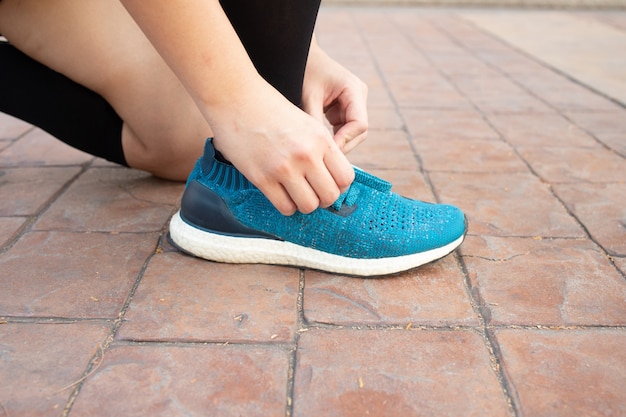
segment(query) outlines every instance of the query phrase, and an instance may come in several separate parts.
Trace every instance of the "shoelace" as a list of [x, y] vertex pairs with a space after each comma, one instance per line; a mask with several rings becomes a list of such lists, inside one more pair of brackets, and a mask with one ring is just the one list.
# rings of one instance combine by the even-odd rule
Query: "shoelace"
[[390, 191], [392, 187], [392, 184], [382, 179], [368, 173], [354, 166], [355, 178], [352, 184], [346, 192], [342, 193], [336, 201], [331, 206], [333, 209], [339, 211], [343, 205], [351, 206], [355, 204], [358, 199], [359, 194], [362, 187], [356, 186], [359, 184], [376, 190], [385, 193]]

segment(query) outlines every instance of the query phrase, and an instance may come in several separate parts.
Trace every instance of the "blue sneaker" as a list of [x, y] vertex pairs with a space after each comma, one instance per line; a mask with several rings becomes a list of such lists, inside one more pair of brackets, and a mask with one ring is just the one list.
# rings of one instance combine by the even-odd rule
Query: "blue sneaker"
[[170, 225], [170, 240], [183, 251], [208, 260], [231, 263], [258, 263], [296, 266], [336, 273], [360, 276], [378, 276], [407, 270], [446, 256], [461, 244], [466, 232], [465, 215], [454, 206], [425, 203], [408, 199], [391, 192], [391, 184], [355, 167], [356, 178], [351, 186], [331, 207], [318, 209], [309, 214], [296, 213], [291, 216], [283, 216], [266, 197], [233, 166], [216, 159], [211, 139], [206, 142], [204, 154], [198, 161], [188, 180], [182, 199], [180, 211], [173, 216]]

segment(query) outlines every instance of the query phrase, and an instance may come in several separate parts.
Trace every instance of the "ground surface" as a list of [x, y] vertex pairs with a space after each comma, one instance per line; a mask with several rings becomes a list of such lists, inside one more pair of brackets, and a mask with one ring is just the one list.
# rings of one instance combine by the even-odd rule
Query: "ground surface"
[[0, 114], [0, 416], [342, 416], [626, 416], [626, 151], [625, 64], [626, 14], [619, 12], [558, 12], [324, 7], [320, 15], [318, 37], [329, 52], [360, 75], [370, 86], [371, 133], [368, 141], [350, 155], [354, 163], [393, 182], [396, 191], [415, 198], [456, 204], [468, 214], [469, 237], [458, 252], [426, 267], [386, 279], [364, 280], [284, 267], [214, 264], [176, 253], [164, 238], [169, 218], [176, 209], [183, 186], [154, 179], [143, 173], [114, 166], [70, 149], [33, 127]]

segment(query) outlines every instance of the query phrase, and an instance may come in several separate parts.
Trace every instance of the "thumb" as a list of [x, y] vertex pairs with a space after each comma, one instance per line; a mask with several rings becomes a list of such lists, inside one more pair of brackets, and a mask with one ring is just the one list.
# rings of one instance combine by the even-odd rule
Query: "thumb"
[[348, 152], [366, 139], [367, 135], [367, 125], [358, 121], [351, 121], [340, 127], [334, 134], [334, 141], [344, 153]]

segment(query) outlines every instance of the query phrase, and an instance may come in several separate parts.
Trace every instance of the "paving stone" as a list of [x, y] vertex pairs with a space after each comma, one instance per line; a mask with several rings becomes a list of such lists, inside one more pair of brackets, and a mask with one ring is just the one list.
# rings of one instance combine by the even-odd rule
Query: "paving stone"
[[71, 147], [56, 139], [54, 137], [40, 129], [34, 129], [23, 136], [11, 146], [0, 152], [0, 166], [38, 166], [61, 165], [78, 165], [92, 160], [94, 157]]
[[79, 323], [19, 323], [0, 324], [0, 357], [2, 361], [0, 368], [0, 401], [2, 414], [11, 417], [60, 416], [74, 387], [74, 383], [79, 382], [92, 357], [97, 353], [110, 328], [110, 324], [78, 322]]
[[93, 167], [104, 167], [115, 168], [119, 168], [122, 166], [118, 164], [107, 160], [102, 158], [101, 158], [96, 157], [90, 166]]
[[592, 134], [599, 140], [626, 158], [626, 142], [623, 137], [626, 137], [626, 110], [620, 109], [609, 112], [593, 112], [589, 111], [585, 112], [568, 112], [567, 116], [575, 123]]
[[294, 417], [317, 416], [335, 417], [367, 416], [466, 416], [470, 415], [493, 416], [510, 416], [505, 398], [491, 367], [489, 357], [480, 336], [471, 332], [383, 330], [362, 331], [348, 330], [312, 330], [302, 334], [298, 348], [294, 395]]
[[133, 299], [118, 337], [122, 339], [141, 340], [160, 340], [175, 341], [179, 340], [235, 342], [240, 341], [285, 342], [293, 339], [297, 320], [296, 307], [298, 292], [299, 270], [294, 268], [259, 265], [233, 265], [214, 263], [176, 253], [164, 253], [153, 257]]
[[458, 55], [454, 54], [449, 56], [444, 55], [440, 56], [433, 56], [433, 59], [436, 63], [439, 69], [450, 77], [456, 86], [456, 79], [465, 80], [470, 80], [473, 78], [487, 78], [492, 77], [497, 78], [502, 77], [501, 71], [495, 69], [483, 62], [470, 55], [462, 54]]
[[450, 79], [458, 89], [474, 104], [483, 112], [487, 114], [508, 113], [527, 113], [531, 112], [548, 113], [554, 112], [549, 106], [504, 76], [496, 76], [491, 74], [478, 76], [472, 75], [468, 76], [456, 75]]
[[[444, 28], [447, 34], [453, 38], [456, 43], [463, 46], [461, 51], [476, 58], [485, 67], [485, 71], [490, 70], [513, 76], [514, 80], [516, 75], [529, 75], [538, 74], [542, 76], [554, 75], [553, 71], [530, 57], [515, 50], [497, 38], [490, 35], [466, 20], [465, 12], [454, 16], [445, 17], [445, 24], [439, 24], [440, 28]], [[446, 67], [442, 67], [442, 71], [446, 71]]]
[[161, 230], [175, 209], [184, 188], [184, 184], [157, 179], [145, 172], [123, 168], [92, 168], [83, 174], [46, 212], [34, 226], [35, 230], [105, 231], [110, 232], [145, 232]]
[[492, 38], [497, 43], [488, 45], [487, 47], [477, 47], [475, 43], [463, 42], [466, 40], [457, 36], [456, 39], [469, 47], [474, 55], [494, 70], [506, 75], [517, 83], [532, 91], [532, 89], [520, 81], [521, 76], [530, 76], [537, 74], [540, 76], [552, 75], [552, 70], [544, 66], [540, 63], [527, 56], [515, 51], [504, 45], [497, 40]]
[[[458, 106], [467, 107], [467, 103], [452, 89], [450, 84], [442, 77], [421, 50], [423, 46], [420, 42], [416, 42], [405, 34], [397, 30], [394, 13], [359, 13], [354, 18], [361, 30], [362, 35], [378, 66], [387, 79], [389, 87], [392, 92], [397, 92], [396, 98], [399, 104], [415, 105], [422, 102], [423, 97], [419, 97], [417, 101], [411, 104], [405, 100], [408, 96], [396, 87], [406, 87], [411, 95], [417, 98], [416, 94], [420, 89], [424, 89], [425, 95], [430, 99], [434, 100], [433, 105], [437, 107]], [[413, 21], [414, 26], [424, 28], [422, 22]], [[438, 98], [434, 91], [442, 92], [442, 96]], [[407, 80], [408, 82], [397, 83], [397, 80]]]
[[609, 111], [619, 109], [618, 105], [588, 88], [588, 87], [574, 83], [569, 79], [557, 73], [544, 68], [544, 71], [524, 74], [519, 74], [513, 75], [515, 81], [531, 92], [549, 105], [561, 111], [581, 110], [590, 111]]
[[338, 53], [342, 57], [341, 62], [347, 61], [350, 64], [357, 62], [363, 65], [372, 66], [371, 58], [363, 48], [364, 44], [362, 37], [353, 17], [348, 10], [334, 10], [330, 13], [323, 8], [319, 10], [318, 18], [316, 25], [317, 32], [316, 37], [322, 48], [330, 53], [334, 58]]
[[421, 138], [414, 141], [416, 147], [425, 169], [430, 172], [437, 171], [472, 172], [527, 172], [528, 168], [511, 146], [501, 141], [487, 140], [472, 140], [451, 138], [443, 140], [430, 140]]
[[[427, 42], [419, 44], [426, 52], [431, 60], [441, 72], [453, 78], [457, 76], [488, 76], [501, 77], [502, 68], [493, 65], [494, 58], [499, 64], [510, 66], [515, 65], [516, 70], [523, 62], [523, 69], [528, 70], [528, 59], [524, 60], [517, 56], [508, 48], [503, 47], [498, 40], [488, 37], [466, 24], [456, 16], [447, 16], [430, 21], [439, 33], [435, 48]], [[405, 19], [402, 23], [406, 30], [410, 31], [411, 19]], [[415, 36], [415, 41], [420, 43], [419, 36]]]
[[436, 140], [438, 144], [443, 144], [452, 139], [465, 140], [469, 139], [486, 140], [499, 140], [499, 136], [489, 125], [481, 114], [473, 110], [463, 111], [454, 110], [436, 111], [430, 110], [400, 109], [409, 131], [415, 143], [431, 139]]
[[571, 111], [564, 113], [578, 125], [594, 134], [601, 133], [626, 133], [626, 109], [617, 109], [613, 111]]
[[530, 174], [520, 173], [500, 173], [496, 175], [487, 173], [436, 173], [430, 173], [430, 178], [441, 201], [461, 208], [468, 215], [469, 233], [506, 236], [581, 237], [585, 236], [581, 228], [551, 193], [546, 185]]
[[623, 31], [626, 31], [626, 19], [622, 13], [617, 13], [606, 10], [598, 10], [589, 14], [585, 14], [585, 18], [596, 20]]
[[36, 214], [64, 185], [80, 172], [80, 168], [76, 167], [17, 167], [0, 169], [0, 210], [0, 216], [27, 216]]
[[443, 326], [464, 325], [478, 325], [477, 317], [473, 310], [464, 286], [464, 279], [454, 256], [449, 256], [441, 260], [404, 273], [378, 279], [345, 278], [341, 276], [306, 270], [306, 277], [304, 294], [304, 318], [311, 323], [329, 323], [341, 325], [398, 325], [402, 326], [423, 325]]
[[348, 156], [351, 163], [367, 171], [374, 169], [386, 169], [390, 168], [398, 170], [419, 170], [419, 165], [410, 144], [406, 132], [398, 130], [391, 130], [393, 131], [376, 132], [376, 136], [372, 137], [365, 141], [352, 151]]
[[[393, 37], [365, 32], [363, 34], [370, 50], [374, 53], [377, 64], [383, 74], [418, 73], [422, 74], [428, 72], [432, 72], [434, 68], [431, 62], [422, 55], [417, 48], [413, 45], [400, 33]], [[388, 29], [380, 25], [383, 31]], [[392, 48], [388, 47], [391, 43], [395, 46]]]
[[563, 331], [510, 330], [506, 329], [496, 332], [503, 358], [504, 369], [511, 380], [519, 398], [520, 414], [530, 416], [552, 416], [556, 417], [583, 416], [617, 416], [626, 414], [626, 397], [625, 393], [626, 381], [626, 332], [622, 330], [598, 329]]
[[491, 324], [540, 325], [567, 326], [572, 325], [626, 325], [626, 281], [613, 267], [599, 249], [592, 242], [582, 239], [569, 239], [539, 240], [528, 238], [504, 238], [484, 236], [469, 236], [461, 249], [470, 280], [488, 309]]
[[391, 94], [398, 105], [402, 108], [454, 109], [458, 109], [462, 110], [472, 108], [467, 99], [456, 90], [444, 77], [433, 71], [429, 73], [408, 74], [402, 73], [386, 74], [386, 78]]
[[116, 318], [145, 261], [154, 249], [158, 234], [122, 234], [42, 232], [26, 233], [10, 250], [0, 255], [0, 268], [2, 275], [0, 282], [0, 315], [13, 316], [33, 316], [99, 318]]
[[502, 134], [507, 142], [515, 146], [540, 148], [564, 146], [588, 148], [588, 151], [596, 151], [600, 146], [592, 136], [559, 114], [505, 114], [489, 115], [488, 119]]
[[[404, 123], [399, 114], [393, 108], [373, 107], [368, 109], [368, 117], [369, 125], [368, 140], [380, 140], [381, 135], [379, 130], [399, 130], [404, 128]], [[366, 141], [363, 143], [367, 143], [367, 139]]]
[[10, 240], [15, 237], [15, 235], [19, 229], [24, 223], [27, 219], [23, 217], [0, 217], [0, 247], [1, 247]]
[[433, 70], [433, 66], [419, 51], [415, 44], [400, 31], [394, 30], [393, 23], [390, 19], [390, 15], [386, 13], [371, 14], [364, 14], [362, 13], [354, 17], [355, 22], [359, 29], [364, 42], [381, 72], [385, 74], [402, 73], [418, 73], [422, 74]]
[[285, 413], [288, 366], [287, 354], [279, 348], [264, 346], [232, 345], [228, 346], [212, 345], [174, 346], [153, 345], [134, 346], [115, 346], [106, 351], [103, 362], [85, 384], [76, 400], [70, 415], [99, 417], [110, 416], [140, 417], [149, 416], [205, 416], [222, 417], [239, 416], [254, 417], [281, 416]]
[[[626, 34], [610, 26], [591, 19], [585, 19], [573, 13], [554, 13], [547, 11], [527, 11], [523, 13], [500, 14], [496, 17], [490, 12], [483, 13], [477, 12], [465, 16], [483, 29], [518, 49], [575, 80], [622, 102], [626, 102], [626, 87], [623, 76], [623, 69], [626, 65], [624, 54], [610, 51], [623, 51], [626, 47]], [[532, 25], [527, 24], [532, 21]]]
[[394, 103], [391, 99], [387, 86], [376, 66], [375, 62], [358, 28], [355, 24], [355, 19], [349, 12], [337, 11], [326, 13], [322, 7], [320, 11], [316, 26], [316, 38], [323, 49], [332, 57], [358, 76], [368, 86], [368, 108], [394, 108]]
[[[626, 255], [626, 198], [626, 182], [620, 182], [612, 184], [598, 184], [580, 183], [568, 185], [554, 185], [555, 191], [565, 204], [584, 225], [592, 236], [611, 255]], [[626, 173], [624, 179], [626, 180]]]
[[0, 112], [0, 140], [5, 139], [16, 139], [24, 134], [33, 128], [31, 125], [7, 114]]
[[526, 148], [520, 146], [518, 149], [523, 158], [527, 161], [539, 176], [548, 182], [552, 183], [575, 182], [616, 182], [626, 180], [626, 159], [608, 150], [601, 148], [593, 150], [593, 158], [589, 158], [590, 150], [582, 148], [560, 147]]
[[6, 148], [13, 144], [13, 141], [8, 140], [0, 139], [0, 152]]
[[[327, 43], [326, 52], [330, 54], [333, 58], [333, 59], [341, 61], [343, 66], [355, 74], [359, 78], [369, 87], [369, 81], [382, 80], [379, 72], [373, 63], [370, 56], [364, 48], [363, 42], [359, 42], [359, 44], [351, 51], [342, 50], [344, 47], [340, 49], [336, 49]], [[376, 86], [380, 94], [388, 95], [383, 84]], [[334, 38], [329, 42], [336, 42], [336, 38]]]
[[461, 76], [483, 76], [489, 74], [499, 76], [500, 74], [495, 70], [475, 57], [459, 48], [453, 52], [448, 52], [444, 54], [430, 53], [429, 56], [432, 61], [440, 71], [450, 77]]
[[418, 8], [411, 11], [398, 9], [393, 12], [388, 13], [391, 23], [389, 27], [400, 31], [414, 43], [424, 53], [432, 60], [435, 55], [443, 55], [456, 54], [463, 51], [459, 46], [439, 24], [441, 17], [433, 19], [433, 16], [420, 15]]
[[[395, 107], [395, 103], [392, 98], [391, 94], [387, 88], [386, 83], [381, 77], [381, 76], [375, 69], [361, 70], [357, 68], [350, 68], [347, 64], [346, 67], [352, 71], [356, 75], [367, 85], [368, 89], [367, 104], [368, 110], [378, 108], [384, 108], [386, 109]], [[342, 57], [340, 55], [335, 58], [340, 61]]]
[[613, 261], [616, 265], [621, 271], [621, 272], [626, 278], [626, 257], [613, 257]]
[[626, 134], [622, 133], [602, 133], [595, 135], [599, 140], [608, 147], [626, 159], [626, 142], [624, 139], [626, 136]]
[[180, 249], [173, 244], [168, 238], [167, 234], [163, 234], [159, 240], [158, 245], [156, 251], [156, 253], [167, 253], [171, 252], [180, 253]]

